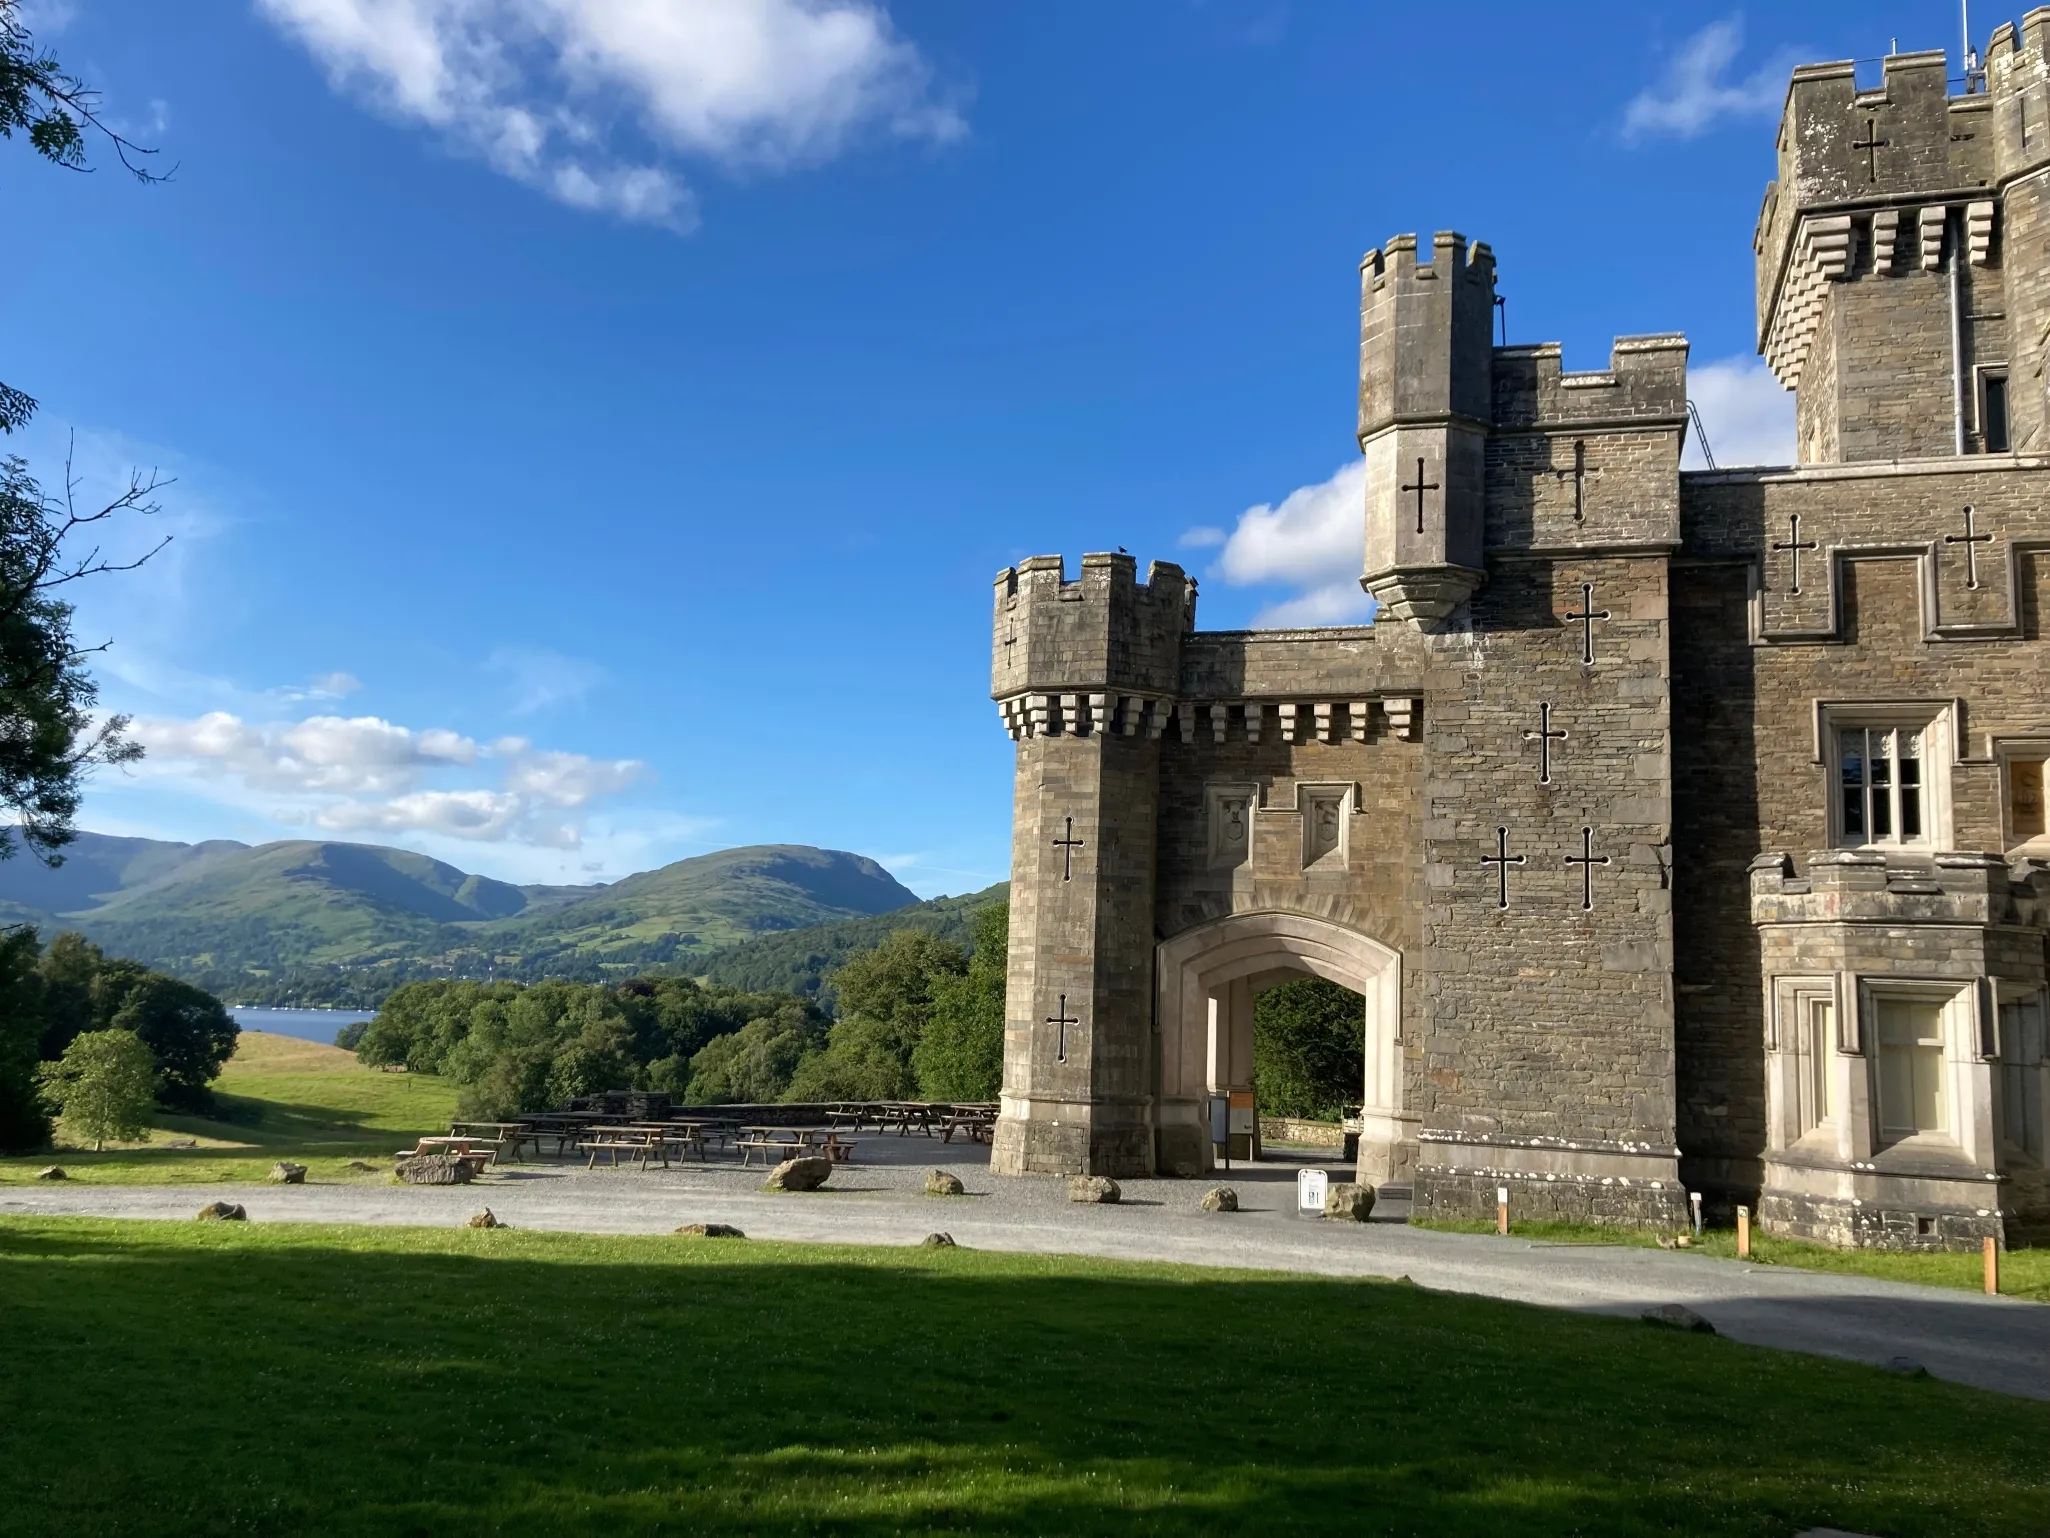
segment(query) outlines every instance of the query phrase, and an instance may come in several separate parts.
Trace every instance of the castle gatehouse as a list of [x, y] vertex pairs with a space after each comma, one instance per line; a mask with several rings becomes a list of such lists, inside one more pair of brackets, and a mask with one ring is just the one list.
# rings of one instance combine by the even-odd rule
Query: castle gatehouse
[[1250, 1086], [1252, 1001], [1266, 986], [1311, 974], [1366, 999], [1359, 1178], [1411, 1186], [1418, 1214], [1491, 1214], [1500, 1186], [1525, 1215], [1679, 1225], [1690, 1193], [1754, 1207], [1768, 1230], [1848, 1244], [1954, 1247], [2050, 1217], [2044, 1121], [2050, 652], [2042, 637], [2050, 520], [2050, 7], [1994, 32], [1983, 75], [1952, 96], [1941, 52], [1893, 55], [1870, 90], [1847, 62], [1794, 71], [1756, 239], [1759, 349], [1798, 402], [1796, 465], [1684, 473], [1687, 341], [1676, 334], [1619, 339], [1604, 371], [1565, 372], [1558, 346], [1494, 346], [1495, 257], [1457, 234], [1394, 238], [1361, 263], [1359, 445], [1367, 461], [1362, 584], [1379, 606], [1367, 627], [1200, 632], [1192, 577], [1114, 553], [1028, 559], [997, 577], [991, 690], [1017, 750], [1005, 1074], [993, 1163], [1003, 1173], [1201, 1174], [1211, 1166], [1209, 1097]]

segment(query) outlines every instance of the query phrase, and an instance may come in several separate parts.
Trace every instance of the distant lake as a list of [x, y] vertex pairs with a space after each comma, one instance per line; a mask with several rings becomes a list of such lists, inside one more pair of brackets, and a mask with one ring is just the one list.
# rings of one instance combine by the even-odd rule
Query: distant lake
[[229, 1013], [241, 1029], [286, 1035], [332, 1045], [336, 1034], [343, 1026], [373, 1019], [376, 1012], [333, 1009], [287, 1009], [231, 1007]]

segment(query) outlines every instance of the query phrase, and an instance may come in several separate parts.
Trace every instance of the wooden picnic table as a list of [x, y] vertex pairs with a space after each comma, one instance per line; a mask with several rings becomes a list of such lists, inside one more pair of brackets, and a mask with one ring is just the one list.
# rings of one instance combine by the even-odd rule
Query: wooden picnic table
[[749, 1126], [740, 1129], [743, 1135], [738, 1139], [743, 1164], [752, 1163], [751, 1155], [758, 1151], [766, 1156], [775, 1152], [790, 1157], [800, 1157], [813, 1150], [833, 1163], [849, 1163], [855, 1144], [838, 1128], [798, 1128], [779, 1126]]
[[621, 1151], [635, 1156], [644, 1173], [651, 1158], [659, 1157], [665, 1169], [669, 1167], [672, 1148], [680, 1154], [695, 1149], [702, 1160], [705, 1155], [703, 1140], [694, 1133], [646, 1126], [595, 1126], [587, 1129], [587, 1135], [575, 1145], [588, 1154], [587, 1168], [594, 1168], [600, 1154], [604, 1153], [612, 1166], [617, 1167]]
[[949, 1142], [956, 1131], [965, 1131], [974, 1142], [991, 1142], [998, 1109], [994, 1106], [974, 1105], [947, 1107], [942, 1116], [942, 1141]]

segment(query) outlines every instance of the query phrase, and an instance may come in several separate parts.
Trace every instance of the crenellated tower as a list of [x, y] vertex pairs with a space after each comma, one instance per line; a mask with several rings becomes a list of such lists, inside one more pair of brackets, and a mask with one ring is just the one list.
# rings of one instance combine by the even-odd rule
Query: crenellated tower
[[1805, 465], [2042, 451], [2047, 442], [2043, 365], [2050, 338], [2050, 279], [2040, 258], [2050, 237], [2050, 196], [2041, 173], [2050, 165], [2050, 6], [1996, 29], [1988, 49], [1985, 90], [1951, 96], [1945, 56], [1939, 49], [1886, 57], [1878, 86], [1861, 90], [1851, 61], [1805, 66], [1793, 72], [1778, 141], [1778, 177], [1767, 189], [1755, 237], [1759, 347], [1780, 381], [1797, 393], [1799, 460]]
[[1434, 624], [1447, 618], [1484, 580], [1485, 447], [1489, 430], [1495, 267], [1487, 246], [1451, 232], [1437, 233], [1428, 260], [1420, 261], [1416, 236], [1398, 236], [1362, 260], [1358, 440], [1368, 465], [1364, 586], [1391, 618]]
[[992, 1158], [998, 1172], [1141, 1174], [1153, 1169], [1152, 1005], [1157, 807], [1161, 737], [1173, 713], [1185, 637], [1194, 627], [1196, 584], [1177, 565], [1155, 562], [1141, 585], [1132, 556], [1085, 554], [1079, 581], [1069, 582], [1060, 556], [1033, 557], [998, 575], [995, 592], [992, 691], [1017, 747], [1003, 1098]]

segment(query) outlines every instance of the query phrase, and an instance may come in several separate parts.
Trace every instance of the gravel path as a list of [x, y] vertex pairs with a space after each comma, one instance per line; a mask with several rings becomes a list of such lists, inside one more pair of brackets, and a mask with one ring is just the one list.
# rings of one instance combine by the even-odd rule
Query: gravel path
[[[1770, 1267], [1636, 1247], [1564, 1245], [1417, 1230], [1395, 1221], [1343, 1226], [1292, 1214], [1294, 1165], [1265, 1164], [1218, 1177], [1240, 1191], [1242, 1211], [1227, 1216], [1200, 1212], [1203, 1182], [1125, 1181], [1123, 1202], [1115, 1208], [1070, 1204], [1062, 1181], [990, 1177], [985, 1148], [876, 1137], [863, 1146], [863, 1163], [837, 1171], [828, 1190], [804, 1196], [761, 1193], [762, 1171], [717, 1164], [638, 1173], [549, 1164], [513, 1167], [467, 1188], [317, 1185], [299, 1187], [58, 1185], [7, 1188], [0, 1213], [183, 1219], [214, 1198], [241, 1202], [252, 1220], [454, 1226], [484, 1204], [515, 1227], [601, 1233], [662, 1233], [688, 1222], [731, 1222], [756, 1238], [908, 1246], [941, 1229], [967, 1247], [1349, 1276], [1408, 1276], [1422, 1286], [1562, 1308], [1631, 1314], [1667, 1301], [1688, 1305], [1733, 1339], [1882, 1365], [1905, 1355], [1941, 1377], [2005, 1393], [2050, 1399], [2050, 1307], [1958, 1291]], [[918, 1187], [933, 1166], [962, 1176], [968, 1196], [928, 1199]]]

